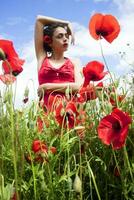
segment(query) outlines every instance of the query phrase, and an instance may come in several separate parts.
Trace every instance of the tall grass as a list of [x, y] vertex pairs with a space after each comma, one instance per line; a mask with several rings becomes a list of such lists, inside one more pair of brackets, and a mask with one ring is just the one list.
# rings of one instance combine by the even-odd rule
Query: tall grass
[[[85, 129], [84, 136], [81, 138], [78, 133], [79, 126], [71, 129], [60, 128], [56, 121], [53, 113], [48, 113], [47, 118], [49, 121], [49, 126], [44, 123], [42, 132], [38, 132], [37, 121], [38, 116], [43, 117], [43, 110], [38, 106], [38, 102], [33, 102], [24, 106], [21, 110], [14, 108], [14, 94], [11, 86], [7, 86], [6, 90], [1, 94], [0, 101], [0, 200], [9, 200], [16, 197], [19, 200], [71, 200], [97, 200], [134, 200], [134, 131], [133, 124], [130, 125], [128, 135], [125, 146], [118, 150], [113, 150], [111, 145], [107, 146], [102, 143], [98, 137], [97, 131], [97, 127], [101, 118], [111, 112], [112, 108], [111, 104], [109, 102], [109, 96], [106, 96], [103, 90], [100, 91], [97, 99], [88, 101], [82, 105], [86, 113], [86, 117], [84, 125]], [[133, 118], [133, 96], [127, 96], [122, 102], [118, 102], [119, 107], [130, 114]], [[38, 139], [48, 145], [48, 152], [46, 153], [35, 154], [32, 148], [33, 141]], [[56, 147], [56, 153], [52, 153], [50, 149], [52, 146]]]

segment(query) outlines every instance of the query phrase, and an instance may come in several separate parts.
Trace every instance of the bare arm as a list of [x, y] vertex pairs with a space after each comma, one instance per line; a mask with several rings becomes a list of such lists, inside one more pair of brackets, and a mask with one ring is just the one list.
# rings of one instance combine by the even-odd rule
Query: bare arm
[[69, 27], [70, 33], [71, 36], [72, 34], [72, 43], [74, 43], [74, 40], [72, 28], [70, 23], [69, 22], [69, 21], [62, 20], [50, 17], [39, 15], [38, 15], [36, 20], [35, 29], [35, 37], [34, 35], [35, 41], [35, 50], [37, 59], [40, 59], [38, 58], [46, 56], [46, 52], [44, 51], [43, 44], [43, 27], [47, 24], [56, 22], [60, 22], [65, 24]]

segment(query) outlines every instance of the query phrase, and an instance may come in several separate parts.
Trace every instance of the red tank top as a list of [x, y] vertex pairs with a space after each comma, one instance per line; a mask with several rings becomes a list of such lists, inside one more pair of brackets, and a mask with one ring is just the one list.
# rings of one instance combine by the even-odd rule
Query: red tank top
[[43, 62], [41, 67], [38, 73], [38, 76], [39, 84], [48, 83], [61, 83], [68, 82], [72, 82], [76, 81], [74, 79], [74, 66], [72, 62], [67, 57], [64, 63], [61, 67], [57, 68], [55, 68], [50, 64], [49, 60], [50, 59], [46, 57]]
[[[42, 65], [38, 72], [38, 77], [39, 85], [46, 83], [60, 83], [71, 82], [75, 82], [74, 73], [74, 66], [70, 59], [66, 58], [65, 62], [64, 63], [61, 67], [57, 68], [53, 67], [50, 63], [49, 60], [50, 59], [46, 57], [43, 61]], [[65, 95], [63, 93], [59, 92], [55, 92], [45, 91], [44, 99], [44, 103], [47, 107], [51, 107], [47, 105], [49, 104], [47, 103], [51, 104], [52, 99], [56, 97], [54, 96], [60, 96], [64, 97]], [[50, 96], [51, 93], [51, 98]], [[50, 98], [50, 102], [49, 100]]]

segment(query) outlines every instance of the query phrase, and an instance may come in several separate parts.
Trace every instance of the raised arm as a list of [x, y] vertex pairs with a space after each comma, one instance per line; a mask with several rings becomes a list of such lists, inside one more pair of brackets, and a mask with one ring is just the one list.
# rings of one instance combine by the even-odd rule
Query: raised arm
[[39, 15], [38, 15], [36, 20], [35, 29], [35, 49], [37, 60], [41, 58], [42, 57], [46, 56], [46, 52], [44, 51], [43, 44], [43, 27], [47, 24], [49, 24], [57, 22], [66, 24], [68, 26], [70, 33], [71, 37], [72, 35], [72, 41], [70, 42], [74, 43], [74, 40], [73, 33], [71, 25], [69, 21], [62, 20], [50, 17]]

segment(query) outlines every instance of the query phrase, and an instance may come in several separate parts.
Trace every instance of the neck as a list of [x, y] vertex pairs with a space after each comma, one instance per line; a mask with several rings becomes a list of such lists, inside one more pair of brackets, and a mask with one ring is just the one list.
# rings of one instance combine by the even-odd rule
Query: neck
[[51, 58], [55, 60], [59, 60], [64, 59], [64, 54], [62, 53], [53, 53], [51, 57]]

